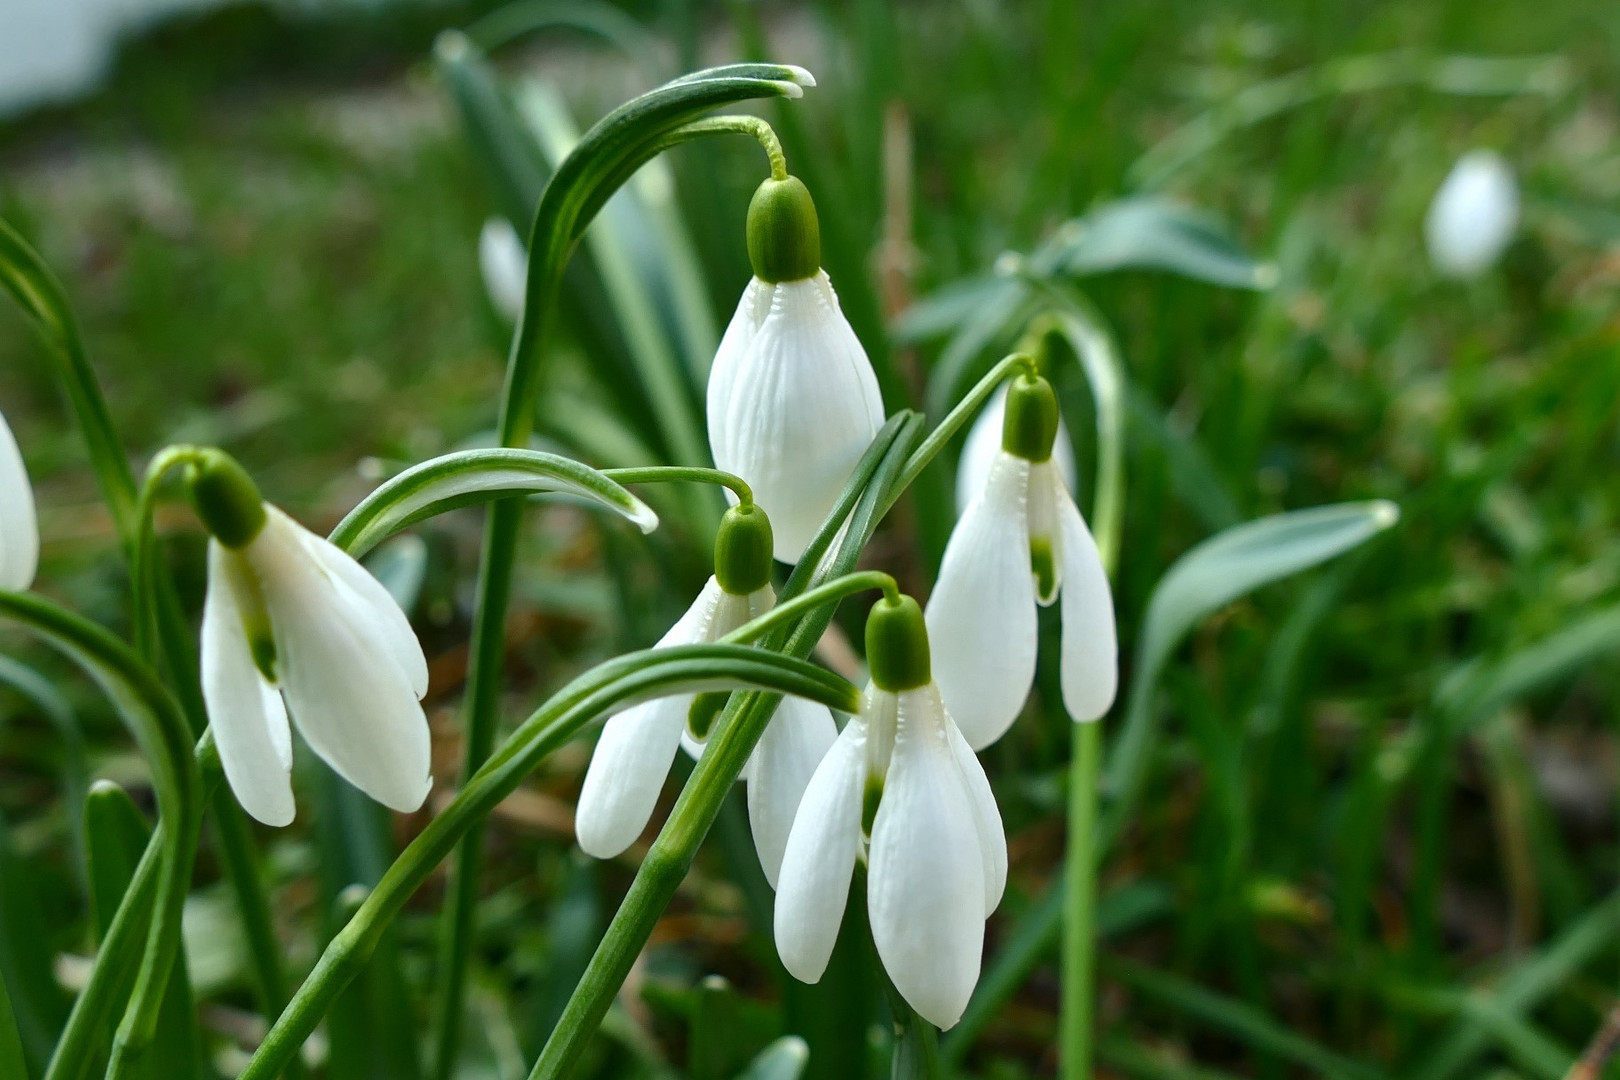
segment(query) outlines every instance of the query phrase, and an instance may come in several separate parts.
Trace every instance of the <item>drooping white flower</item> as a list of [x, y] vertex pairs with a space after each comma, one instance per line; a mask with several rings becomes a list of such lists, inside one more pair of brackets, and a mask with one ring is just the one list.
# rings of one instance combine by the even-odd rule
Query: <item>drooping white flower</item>
[[[584, 852], [607, 859], [627, 849], [647, 826], [678, 746], [698, 758], [706, 748], [708, 714], [702, 697], [686, 693], [640, 703], [606, 721], [588, 768], [576, 809], [575, 832]], [[830, 712], [824, 705], [785, 696], [740, 775], [746, 785], [750, 824], [763, 871], [774, 887], [794, 815], [809, 779], [838, 732]], [[654, 648], [713, 642], [774, 607], [775, 593], [769, 581], [771, 542], [767, 520], [757, 509], [736, 508], [728, 512], [717, 540], [717, 575], [710, 578], [687, 611]], [[753, 551], [742, 556], [752, 566], [740, 566], [729, 543], [736, 530], [763, 523], [767, 526]], [[691, 729], [695, 718], [702, 729]]]
[[528, 258], [523, 241], [505, 217], [491, 217], [485, 221], [480, 234], [478, 249], [479, 264], [486, 291], [495, 310], [510, 322], [515, 322], [522, 310], [525, 296]]
[[1033, 683], [1038, 639], [1038, 608], [1061, 598], [1061, 688], [1066, 709], [1075, 721], [1095, 721], [1111, 707], [1117, 688], [1117, 646], [1109, 582], [1094, 541], [1057, 468], [1052, 452], [1057, 416], [1056, 401], [1044, 379], [1023, 376], [1010, 393], [1006, 404], [1015, 435], [1003, 441], [978, 492], [961, 516], [948, 543], [937, 582], [926, 611], [943, 697], [971, 746], [980, 750], [1002, 736], [1022, 709]]
[[30, 588], [37, 571], [39, 541], [33, 493], [19, 447], [4, 417], [0, 414], [0, 588], [20, 591]]
[[[959, 517], [983, 490], [992, 466], [1001, 450], [1007, 389], [1004, 382], [987, 401], [969, 429], [957, 466], [956, 504]], [[1076, 490], [1077, 470], [1072, 443], [1065, 425], [1060, 417], [1052, 455], [1052, 459], [1066, 488], [1071, 491]]]
[[[774, 918], [776, 946], [786, 970], [804, 982], [820, 981], [836, 941], [854, 869], [860, 860], [867, 863], [866, 898], [873, 941], [894, 987], [923, 1018], [943, 1029], [958, 1022], [977, 982], [986, 920], [999, 903], [1006, 882], [1007, 854], [1002, 821], [984, 771], [952, 719], [928, 671], [927, 642], [920, 611], [909, 597], [875, 607], [868, 629], [868, 658], [873, 674], [860, 714], [850, 720], [815, 772], [794, 820], [782, 866]], [[871, 624], [882, 619], [904, 628], [899, 651], [912, 653], [897, 663], [885, 662]], [[916, 665], [916, 642], [921, 642], [921, 666]]]
[[755, 276], [745, 290], [717, 352], [706, 392], [710, 447], [717, 466], [744, 478], [775, 525], [775, 557], [789, 563], [797, 560], [835, 502], [854, 466], [885, 420], [881, 395], [869, 358], [843, 314], [828, 277], [819, 265], [819, 237], [813, 205], [802, 183], [792, 178], [764, 182], [748, 211], [748, 240]]
[[209, 452], [188, 476], [194, 503], [210, 532], [207, 590], [201, 629], [201, 688], [226, 779], [245, 811], [264, 824], [283, 826], [294, 818], [289, 717], [310, 747], [339, 774], [371, 797], [396, 811], [411, 812], [422, 806], [430, 788], [430, 733], [420, 701], [429, 685], [426, 659], [406, 616], [384, 587], [350, 556], [259, 499], [257, 490], [235, 462], [216, 452]]
[[1477, 149], [1463, 156], [1441, 184], [1429, 209], [1424, 229], [1430, 258], [1436, 270], [1447, 277], [1475, 278], [1493, 265], [1511, 241], [1519, 220], [1519, 190], [1511, 167], [1497, 153]]

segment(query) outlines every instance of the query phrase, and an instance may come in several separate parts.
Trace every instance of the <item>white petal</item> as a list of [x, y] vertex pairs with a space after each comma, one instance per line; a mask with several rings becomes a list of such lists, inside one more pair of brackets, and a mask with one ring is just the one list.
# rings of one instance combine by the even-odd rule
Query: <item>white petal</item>
[[[355, 594], [355, 601], [370, 609], [381, 641], [385, 642], [391, 657], [408, 679], [418, 699], [427, 693], [429, 675], [428, 666], [420, 643], [405, 613], [383, 585], [346, 552], [287, 518], [288, 524], [296, 530], [306, 550], [330, 575]], [[269, 506], [268, 513], [281, 514], [278, 509]]]
[[528, 257], [523, 242], [511, 224], [504, 217], [491, 217], [485, 221], [480, 234], [478, 249], [479, 264], [486, 291], [495, 310], [511, 322], [515, 322], [522, 310], [525, 295]]
[[309, 745], [342, 776], [383, 805], [406, 813], [420, 808], [430, 788], [430, 732], [410, 674], [399, 664], [397, 633], [372, 606], [312, 555], [295, 524], [272, 508], [266, 527], [244, 552], [259, 581], [273, 631], [277, 654], [277, 676], [292, 718]]
[[795, 562], [834, 504], [858, 459], [884, 422], [881, 395], [869, 359], [841, 311], [824, 271], [812, 278], [774, 286], [770, 310], [747, 347], [735, 356], [718, 355], [710, 378], [709, 401], [710, 442], [717, 466], [745, 478], [772, 521], [777, 559]]
[[272, 826], [285, 826], [294, 819], [294, 799], [290, 781], [291, 745], [287, 716], [279, 693], [266, 683], [255, 666], [235, 592], [245, 568], [235, 572], [229, 564], [233, 557], [215, 540], [208, 541], [208, 584], [201, 623], [200, 654], [202, 689], [208, 717], [225, 776], [240, 805], [256, 820]]
[[19, 447], [4, 417], [0, 414], [0, 588], [20, 591], [30, 588], [37, 571], [39, 542], [34, 498]]
[[[730, 410], [732, 393], [739, 380], [739, 373], [748, 363], [748, 354], [754, 339], [770, 310], [775, 287], [757, 278], [752, 278], [740, 299], [736, 310], [723, 335], [710, 370], [706, 394], [706, 415], [712, 456], [717, 460], [734, 458], [731, 439], [733, 432], [722, 420]], [[735, 496], [728, 491], [728, 498], [735, 502]]]
[[965, 791], [968, 795], [984, 867], [985, 901], [984, 914], [986, 918], [994, 911], [1003, 895], [1007, 878], [1008, 858], [1004, 825], [983, 767], [953, 721], [947, 727], [950, 745], [960, 771]]
[[1517, 184], [1510, 166], [1498, 155], [1489, 151], [1472, 151], [1460, 159], [1436, 193], [1425, 222], [1426, 239], [1431, 260], [1438, 271], [1447, 276], [1465, 278], [1479, 275], [1494, 263], [1511, 240], [1518, 223], [1519, 199]]
[[862, 845], [861, 822], [865, 751], [864, 724], [854, 719], [844, 729], [817, 768], [805, 791], [789, 835], [780, 870], [774, 918], [775, 939], [780, 957], [787, 970], [802, 982], [817, 983], [826, 968], [838, 935], [854, 869]]
[[967, 1004], [979, 974], [983, 944], [986, 895], [983, 859], [969, 796], [934, 694], [925, 689], [901, 695], [899, 726], [891, 764], [873, 828], [869, 861], [868, 904], [874, 944], [896, 989], [923, 1018], [944, 1030], [956, 1024]]
[[1030, 463], [1012, 455], [999, 452], [982, 493], [958, 522], [947, 545], [940, 574], [925, 611], [936, 679], [952, 716], [973, 748], [983, 748], [1002, 736], [1022, 709], [1034, 680], [1038, 635], [1038, 615], [1030, 564], [1026, 501]]
[[643, 832], [652, 814], [686, 724], [691, 694], [648, 701], [610, 718], [604, 726], [588, 768], [577, 805], [575, 827], [580, 847], [596, 858], [611, 858], [628, 848]]
[[1061, 533], [1061, 688], [1066, 709], [1074, 721], [1098, 720], [1112, 706], [1117, 690], [1118, 671], [1116, 631], [1110, 585], [1094, 541], [1071, 497], [1059, 492], [1056, 509]]
[[[1003, 383], [986, 402], [969, 430], [957, 467], [956, 505], [959, 516], [984, 488], [992, 466], [1002, 447], [1007, 382]], [[1053, 449], [1052, 459], [1070, 492], [1075, 489], [1077, 472], [1072, 442], [1060, 415], [1058, 430]]]
[[831, 713], [825, 706], [791, 696], [783, 699], [750, 758], [747, 774], [747, 799], [751, 829], [762, 869], [772, 888], [776, 887], [790, 829], [805, 791], [817, 767], [839, 734]]

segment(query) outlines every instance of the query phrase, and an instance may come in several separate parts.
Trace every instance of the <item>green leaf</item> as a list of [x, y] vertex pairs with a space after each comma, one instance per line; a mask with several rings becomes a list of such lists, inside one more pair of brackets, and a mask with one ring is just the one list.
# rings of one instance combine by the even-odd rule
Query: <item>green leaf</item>
[[14, 847], [7, 822], [0, 818], [0, 979], [9, 987], [11, 1020], [20, 1036], [25, 1056], [37, 1072], [44, 1064], [67, 1016], [67, 1002], [52, 971], [51, 935], [47, 932], [41, 900], [36, 888], [37, 868], [27, 864]]
[[788, 1035], [777, 1039], [758, 1054], [743, 1071], [737, 1074], [736, 1080], [799, 1080], [809, 1060], [809, 1049], [805, 1041], [797, 1036]]
[[1133, 197], [1106, 203], [1060, 230], [1053, 255], [1061, 271], [1080, 276], [1127, 270], [1160, 270], [1220, 286], [1265, 290], [1276, 284], [1277, 272], [1273, 264], [1257, 262], [1242, 249], [1215, 218], [1187, 206], [1159, 197]]
[[11, 687], [31, 703], [53, 728], [62, 757], [63, 802], [72, 841], [76, 846], [80, 867], [84, 864], [82, 813], [88, 786], [89, 771], [81, 732], [72, 708], [66, 697], [47, 679], [35, 670], [8, 656], [0, 655], [0, 683]]
[[1540, 689], [1563, 681], [1573, 672], [1602, 657], [1620, 650], [1620, 604], [1599, 610], [1541, 640], [1490, 661], [1478, 660], [1466, 666], [1457, 676], [1440, 687], [1438, 704], [1443, 710], [1466, 723], [1485, 717]]
[[332, 532], [329, 540], [359, 558], [388, 536], [414, 523], [456, 507], [518, 494], [551, 493], [573, 495], [622, 514], [645, 533], [657, 528], [658, 518], [639, 498], [598, 471], [564, 456], [533, 450], [491, 448], [455, 452], [415, 465], [384, 483], [354, 508]]
[[25, 1061], [21, 1040], [5, 980], [0, 977], [0, 1075], [15, 1077], [19, 1080], [29, 1080], [32, 1075]]
[[998, 303], [998, 298], [1019, 290], [1017, 279], [992, 274], [954, 281], [916, 301], [898, 315], [891, 324], [890, 333], [897, 344], [917, 344], [944, 335], [958, 328], [986, 305]]
[[1110, 755], [1105, 774], [1105, 789], [1114, 799], [1104, 837], [1110, 840], [1122, 824], [1141, 782], [1154, 735], [1153, 694], [1159, 678], [1174, 649], [1202, 619], [1244, 595], [1347, 552], [1394, 525], [1400, 516], [1394, 503], [1379, 501], [1327, 506], [1276, 515], [1236, 526], [1194, 547], [1170, 568], [1156, 587], [1143, 620], [1126, 717]]

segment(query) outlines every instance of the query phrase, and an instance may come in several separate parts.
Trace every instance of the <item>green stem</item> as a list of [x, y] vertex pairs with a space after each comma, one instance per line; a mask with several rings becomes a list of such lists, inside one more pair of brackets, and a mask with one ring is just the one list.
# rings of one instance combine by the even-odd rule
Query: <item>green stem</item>
[[723, 134], [742, 134], [755, 137], [768, 157], [772, 180], [781, 181], [789, 177], [784, 153], [780, 141], [771, 126], [761, 118], [743, 115], [729, 115], [699, 120], [677, 129], [654, 144], [658, 153], [701, 136]]
[[[607, 199], [650, 159], [673, 142], [738, 128], [692, 129], [691, 123], [713, 108], [751, 98], [797, 95], [799, 71], [775, 65], [735, 65], [683, 77], [623, 105], [591, 128], [553, 174], [538, 202], [528, 244], [530, 255], [524, 303], [511, 347], [498, 424], [502, 446], [525, 447], [531, 434], [542, 381], [543, 346], [555, 314], [564, 271], [587, 226]], [[504, 650], [504, 633], [523, 506], [521, 499], [493, 503], [487, 514], [468, 676], [463, 782], [476, 775], [493, 747]], [[435, 1044], [431, 1075], [438, 1080], [450, 1080], [455, 1071], [482, 856], [482, 833], [469, 830], [452, 873], [450, 908], [441, 941]]]
[[683, 481], [712, 484], [725, 487], [736, 493], [740, 505], [747, 506], [754, 502], [750, 487], [742, 478], [722, 470], [700, 467], [676, 466], [645, 466], [602, 470], [602, 474], [625, 486], [640, 484]]
[[1095, 951], [1096, 861], [1093, 843], [1097, 810], [1097, 784], [1101, 752], [1101, 724], [1093, 722], [1074, 724], [1072, 757], [1069, 774], [1068, 837], [1064, 871], [1066, 900], [1061, 961], [1062, 981], [1059, 1060], [1064, 1080], [1085, 1080], [1091, 1076], [1094, 1051]]
[[880, 571], [862, 571], [845, 575], [824, 583], [786, 601], [721, 638], [722, 643], [745, 644], [760, 640], [779, 628], [808, 614], [811, 610], [829, 603], [834, 604], [848, 595], [878, 588], [890, 602], [899, 602], [900, 595], [897, 582], [891, 575]]
[[448, 854], [555, 749], [570, 740], [590, 721], [628, 702], [722, 684], [741, 689], [761, 688], [808, 697], [837, 708], [855, 708], [856, 688], [822, 669], [738, 646], [699, 645], [635, 652], [598, 665], [562, 689], [530, 717], [394, 861], [344, 928], [333, 938], [238, 1080], [271, 1080], [293, 1058], [337, 996], [360, 971], [390, 921]]

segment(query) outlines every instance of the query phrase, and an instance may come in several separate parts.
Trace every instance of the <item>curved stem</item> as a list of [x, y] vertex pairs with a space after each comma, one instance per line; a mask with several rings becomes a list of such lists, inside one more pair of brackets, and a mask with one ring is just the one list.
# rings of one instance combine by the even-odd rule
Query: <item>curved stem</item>
[[721, 470], [702, 467], [676, 466], [645, 466], [601, 470], [602, 474], [625, 486], [640, 484], [683, 481], [711, 484], [726, 487], [737, 495], [740, 505], [747, 506], [753, 503], [751, 488], [742, 478]]
[[778, 628], [802, 617], [814, 609], [826, 604], [832, 604], [852, 594], [873, 589], [881, 589], [886, 599], [897, 603], [900, 596], [897, 583], [891, 575], [880, 571], [861, 571], [836, 578], [777, 605], [769, 611], [719, 639], [728, 644], [745, 644], [760, 640]]
[[657, 153], [703, 136], [722, 134], [742, 134], [755, 137], [768, 157], [772, 180], [779, 181], [787, 179], [789, 175], [782, 146], [772, 126], [761, 118], [743, 115], [729, 115], [699, 120], [676, 129], [654, 144]]

